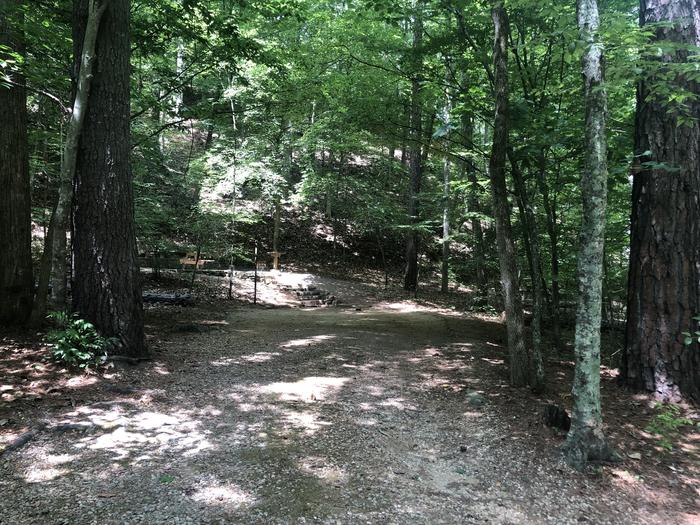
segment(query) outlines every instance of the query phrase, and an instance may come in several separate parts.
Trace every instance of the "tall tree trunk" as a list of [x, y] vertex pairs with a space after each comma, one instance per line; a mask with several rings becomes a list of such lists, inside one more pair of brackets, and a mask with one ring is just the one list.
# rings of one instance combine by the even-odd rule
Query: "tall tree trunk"
[[422, 161], [420, 144], [422, 140], [422, 111], [421, 96], [422, 82], [421, 75], [422, 61], [420, 49], [422, 45], [423, 27], [421, 8], [422, 8], [421, 0], [417, 0], [413, 23], [413, 45], [412, 49], [413, 57], [413, 67], [411, 83], [411, 109], [410, 116], [412, 141], [410, 147], [409, 169], [410, 177], [408, 201], [408, 215], [412, 228], [408, 235], [406, 243], [406, 268], [404, 280], [404, 290], [416, 292], [418, 284], [418, 247], [419, 237], [416, 228], [419, 218], [419, 197], [422, 175]]
[[449, 158], [445, 157], [443, 164], [443, 224], [442, 247], [441, 282], [441, 293], [447, 293], [449, 289], [449, 266], [450, 244], [449, 238], [450, 234], [450, 173], [451, 167]]
[[551, 297], [551, 318], [553, 338], [552, 345], [557, 352], [561, 349], [561, 340], [560, 303], [559, 276], [558, 230], [556, 222], [556, 208], [550, 197], [549, 187], [546, 178], [546, 158], [544, 150], [541, 152], [538, 160], [537, 181], [543, 201], [543, 206], [546, 218], [546, 226], [550, 245]]
[[479, 201], [479, 193], [480, 189], [475, 170], [465, 163], [464, 168], [467, 172], [467, 178], [469, 185], [467, 200], [467, 205], [468, 211], [472, 214], [471, 223], [471, 227], [474, 238], [473, 252], [476, 269], [476, 283], [481, 296], [484, 297], [486, 293], [487, 283], [485, 264], [485, 258], [484, 235], [481, 218], [481, 205]]
[[[471, 162], [462, 162], [463, 177], [468, 181], [467, 195], [466, 200], [467, 212], [471, 215], [470, 223], [474, 241], [472, 249], [474, 256], [474, 261], [476, 269], [476, 283], [481, 297], [485, 297], [486, 293], [486, 279], [484, 249], [484, 238], [480, 214], [482, 210], [480, 203], [480, 187], [475, 170]], [[470, 149], [474, 149], [474, 123], [473, 119], [470, 115], [464, 114], [461, 119], [461, 131], [465, 148]]]
[[536, 392], [542, 392], [545, 387], [545, 379], [542, 352], [542, 340], [541, 331], [543, 304], [543, 291], [540, 261], [540, 250], [536, 219], [534, 211], [531, 207], [524, 178], [519, 165], [511, 149], [509, 149], [508, 156], [510, 160], [515, 187], [519, 197], [522, 213], [525, 242], [529, 247], [529, 266], [533, 296], [533, 317], [531, 325], [532, 347], [530, 369], [532, 389]]
[[[451, 164], [449, 156], [445, 155], [443, 162], [443, 221], [441, 275], [441, 292], [446, 294], [449, 290], [449, 282], [450, 228], [450, 180]], [[448, 129], [445, 139], [449, 138], [449, 131], [452, 106], [452, 97], [448, 91], [446, 98], [444, 112], [443, 125]]]
[[[632, 388], [654, 392], [660, 399], [677, 399], [685, 395], [700, 402], [700, 345], [696, 342], [686, 346], [681, 332], [695, 332], [699, 326], [692, 318], [700, 313], [700, 166], [699, 83], [679, 74], [670, 90], [694, 93], [694, 98], [687, 99], [687, 118], [681, 123], [679, 112], [651, 94], [655, 82], [665, 82], [669, 68], [659, 69], [659, 78], [649, 78], [638, 86], [635, 149], [642, 162], [633, 177], [631, 239], [625, 352], [623, 357], [622, 380]], [[669, 64], [689, 64], [689, 46], [700, 46], [700, 5], [697, 0], [641, 0], [640, 5], [640, 25], [662, 22], [655, 30], [655, 39], [669, 41], [681, 47], [675, 51], [668, 51], [659, 60]]]
[[[26, 91], [24, 77], [20, 74], [9, 72], [11, 86], [0, 85], [0, 264], [0, 324], [23, 324], [27, 319], [32, 309], [33, 280], [31, 247], [31, 203], [27, 127]], [[21, 0], [0, 0], [0, 46], [7, 46], [11, 51], [24, 53], [23, 35], [20, 26], [22, 22]], [[0, 49], [0, 58], [5, 53]]]
[[[95, 46], [101, 18], [109, 0], [103, 0], [100, 6], [96, 0], [90, 0], [88, 8], [88, 15], [79, 67], [76, 78], [76, 91], [71, 114], [67, 129], [59, 180], [58, 200], [54, 212], [54, 229], [50, 244], [51, 270], [51, 289], [52, 301], [57, 309], [65, 310], [67, 295], [67, 282], [70, 266], [67, 254], [67, 241], [66, 234], [68, 227], [72, 193], [72, 183], [75, 171], [80, 137], [85, 116], [88, 106], [90, 86], [93, 64], [95, 57]], [[37, 293], [46, 293], [40, 289]]]
[[45, 322], [46, 318], [49, 286], [51, 270], [51, 263], [52, 245], [55, 228], [55, 208], [51, 215], [48, 228], [45, 233], [43, 252], [40, 262], [37, 286], [31, 313], [29, 321], [29, 325], [33, 327], [39, 327]]
[[279, 252], [279, 244], [281, 221], [281, 208], [280, 197], [276, 196], [274, 200], [273, 221], [273, 234], [272, 251]]
[[512, 236], [505, 170], [508, 136], [508, 107], [507, 46], [508, 24], [507, 15], [502, 2], [496, 2], [491, 14], [495, 26], [494, 60], [495, 79], [494, 86], [496, 102], [493, 144], [489, 163], [489, 168], [500, 268], [502, 290], [505, 307], [508, 341], [510, 380], [512, 385], [521, 387], [529, 383], [528, 355], [524, 340], [524, 328], [522, 304], [520, 294], [516, 254]]
[[581, 182], [583, 212], [578, 260], [578, 298], [575, 337], [575, 373], [572, 391], [574, 404], [572, 422], [564, 449], [566, 460], [575, 468], [582, 470], [589, 460], [608, 460], [612, 458], [612, 453], [603, 434], [600, 392], [600, 345], [602, 273], [607, 192], [607, 149], [605, 125], [607, 108], [607, 96], [604, 84], [603, 47], [598, 38], [599, 19], [597, 0], [577, 0], [579, 39], [587, 45], [582, 60], [585, 103], [585, 162]]
[[[79, 148], [74, 185], [74, 202], [72, 218], [72, 243], [75, 266], [73, 286], [73, 308], [82, 317], [94, 323], [104, 335], [118, 338], [121, 353], [136, 357], [146, 355], [144, 335], [141, 287], [136, 248], [132, 178], [130, 159], [130, 0], [111, 0], [103, 16], [102, 27], [97, 39], [96, 54], [97, 64], [91, 86], [90, 106], [87, 110]], [[88, 0], [77, 0], [74, 4], [74, 34], [75, 56], [81, 56], [80, 47], [84, 39], [88, 10]]]

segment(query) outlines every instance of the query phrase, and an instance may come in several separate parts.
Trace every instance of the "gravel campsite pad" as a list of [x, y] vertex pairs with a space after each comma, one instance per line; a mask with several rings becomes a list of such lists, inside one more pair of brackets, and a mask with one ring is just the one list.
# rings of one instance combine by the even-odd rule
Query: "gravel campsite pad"
[[[148, 314], [154, 360], [135, 366], [120, 365], [98, 376], [65, 376], [54, 390], [2, 400], [3, 445], [32, 428], [35, 432], [23, 447], [0, 456], [0, 523], [8, 524], [359, 523], [393, 524], [640, 523], [698, 523], [697, 471], [692, 462], [678, 463], [668, 477], [639, 474], [638, 465], [651, 462], [646, 451], [643, 462], [626, 457], [624, 462], [576, 474], [561, 461], [558, 449], [562, 438], [537, 422], [541, 404], [520, 405], [518, 399], [529, 396], [506, 386], [502, 327], [496, 323], [403, 301], [314, 309], [254, 307], [230, 302], [193, 308], [163, 307]], [[43, 384], [39, 372], [20, 378], [7, 366], [1, 383]], [[20, 351], [2, 343], [4, 356]]]

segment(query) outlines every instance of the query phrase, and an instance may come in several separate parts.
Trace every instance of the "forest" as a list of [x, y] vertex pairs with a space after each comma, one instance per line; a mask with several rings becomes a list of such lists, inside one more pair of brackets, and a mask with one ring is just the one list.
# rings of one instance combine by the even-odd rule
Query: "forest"
[[401, 524], [700, 524], [700, 0], [88, 0], [0, 0], [0, 524], [344, 523]]

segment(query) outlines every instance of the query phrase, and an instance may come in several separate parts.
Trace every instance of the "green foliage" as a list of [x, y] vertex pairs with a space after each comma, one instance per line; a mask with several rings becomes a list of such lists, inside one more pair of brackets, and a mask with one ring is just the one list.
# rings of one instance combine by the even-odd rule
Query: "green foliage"
[[114, 344], [115, 340], [100, 336], [93, 324], [85, 320], [78, 318], [76, 314], [69, 314], [65, 312], [52, 312], [48, 316], [57, 326], [45, 336], [45, 341], [51, 345], [51, 358], [67, 366], [83, 369], [98, 365], [104, 362], [107, 350]]
[[677, 405], [666, 403], [657, 403], [654, 408], [658, 412], [651, 420], [645, 430], [658, 435], [658, 442], [661, 447], [668, 450], [672, 450], [674, 441], [676, 440], [679, 434], [679, 429], [684, 426], [693, 425], [693, 421], [688, 418], [681, 416], [681, 408]]
[[[683, 332], [682, 334], [684, 337], [684, 345], [690, 345], [696, 342], [700, 343], [700, 330], [696, 330], [692, 332]], [[697, 316], [692, 319], [700, 324], [700, 316]]]

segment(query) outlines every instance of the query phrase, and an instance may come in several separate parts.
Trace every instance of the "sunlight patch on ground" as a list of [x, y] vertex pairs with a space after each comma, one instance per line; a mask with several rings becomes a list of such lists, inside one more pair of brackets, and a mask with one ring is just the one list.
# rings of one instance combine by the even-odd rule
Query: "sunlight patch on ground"
[[305, 435], [311, 435], [322, 428], [331, 424], [330, 422], [320, 420], [317, 415], [307, 411], [300, 412], [292, 411], [286, 411], [284, 414], [284, 422], [295, 428], [299, 428], [303, 430]]
[[220, 359], [214, 360], [209, 363], [212, 366], [230, 366], [234, 364], [238, 364], [239, 363], [239, 359], [235, 358], [224, 358]]
[[240, 359], [247, 362], [259, 363], [269, 361], [275, 357], [281, 355], [279, 352], [268, 352], [262, 351], [264, 352], [257, 352], [253, 354], [244, 356], [243, 355]]
[[296, 382], [278, 382], [263, 386], [258, 388], [258, 392], [262, 394], [273, 394], [278, 395], [281, 400], [290, 401], [297, 401], [312, 402], [316, 400], [325, 400], [344, 385], [351, 378], [343, 377], [322, 377], [310, 376], [302, 379]]
[[66, 386], [73, 388], [89, 386], [94, 384], [98, 382], [98, 378], [95, 376], [90, 376], [82, 375], [80, 376], [72, 377], [66, 381]]
[[337, 338], [335, 335], [318, 335], [307, 338], [296, 339], [285, 342], [280, 345], [283, 348], [291, 348], [309, 346]]
[[170, 375], [170, 371], [166, 369], [164, 364], [158, 363], [153, 368], [154, 372], [160, 375]]
[[377, 304], [375, 308], [383, 310], [387, 310], [392, 312], [401, 313], [407, 313], [424, 311], [430, 311], [430, 309], [421, 306], [411, 301], [404, 301], [400, 302], [382, 302]]
[[24, 474], [24, 479], [29, 483], [40, 483], [54, 480], [71, 472], [67, 469], [63, 469], [51, 467], [42, 467], [38, 465], [33, 465], [27, 469]]
[[191, 498], [195, 501], [208, 504], [219, 505], [223, 505], [229, 507], [236, 508], [253, 503], [254, 499], [251, 495], [243, 491], [235, 485], [230, 484], [213, 484], [203, 487], [192, 494]]
[[79, 450], [101, 450], [113, 453], [113, 459], [122, 459], [133, 458], [136, 452], [142, 454], [141, 460], [150, 459], [149, 452], [161, 453], [167, 450], [177, 450], [184, 456], [193, 455], [211, 447], [205, 435], [198, 430], [199, 422], [190, 419], [188, 415], [182, 413], [168, 414], [150, 411], [139, 412], [128, 414], [118, 407], [105, 411], [82, 407], [69, 415], [86, 417], [90, 423], [103, 432], [96, 435], [87, 436], [74, 443], [74, 447]]
[[46, 458], [46, 462], [51, 465], [59, 465], [69, 463], [79, 458], [77, 455], [67, 454], [59, 454], [57, 455], [48, 455]]
[[368, 394], [375, 397], [379, 397], [384, 395], [385, 389], [382, 387], [377, 386], [373, 385], [368, 385], [365, 389]]
[[407, 402], [405, 398], [399, 397], [391, 398], [381, 402], [378, 406], [396, 408], [400, 410], [404, 410], [406, 409], [413, 410], [417, 410], [417, 408], [413, 403]]
[[330, 464], [326, 458], [312, 456], [299, 460], [299, 466], [300, 470], [319, 479], [332, 484], [337, 484], [344, 483], [347, 479], [347, 474], [343, 469], [337, 466]]

